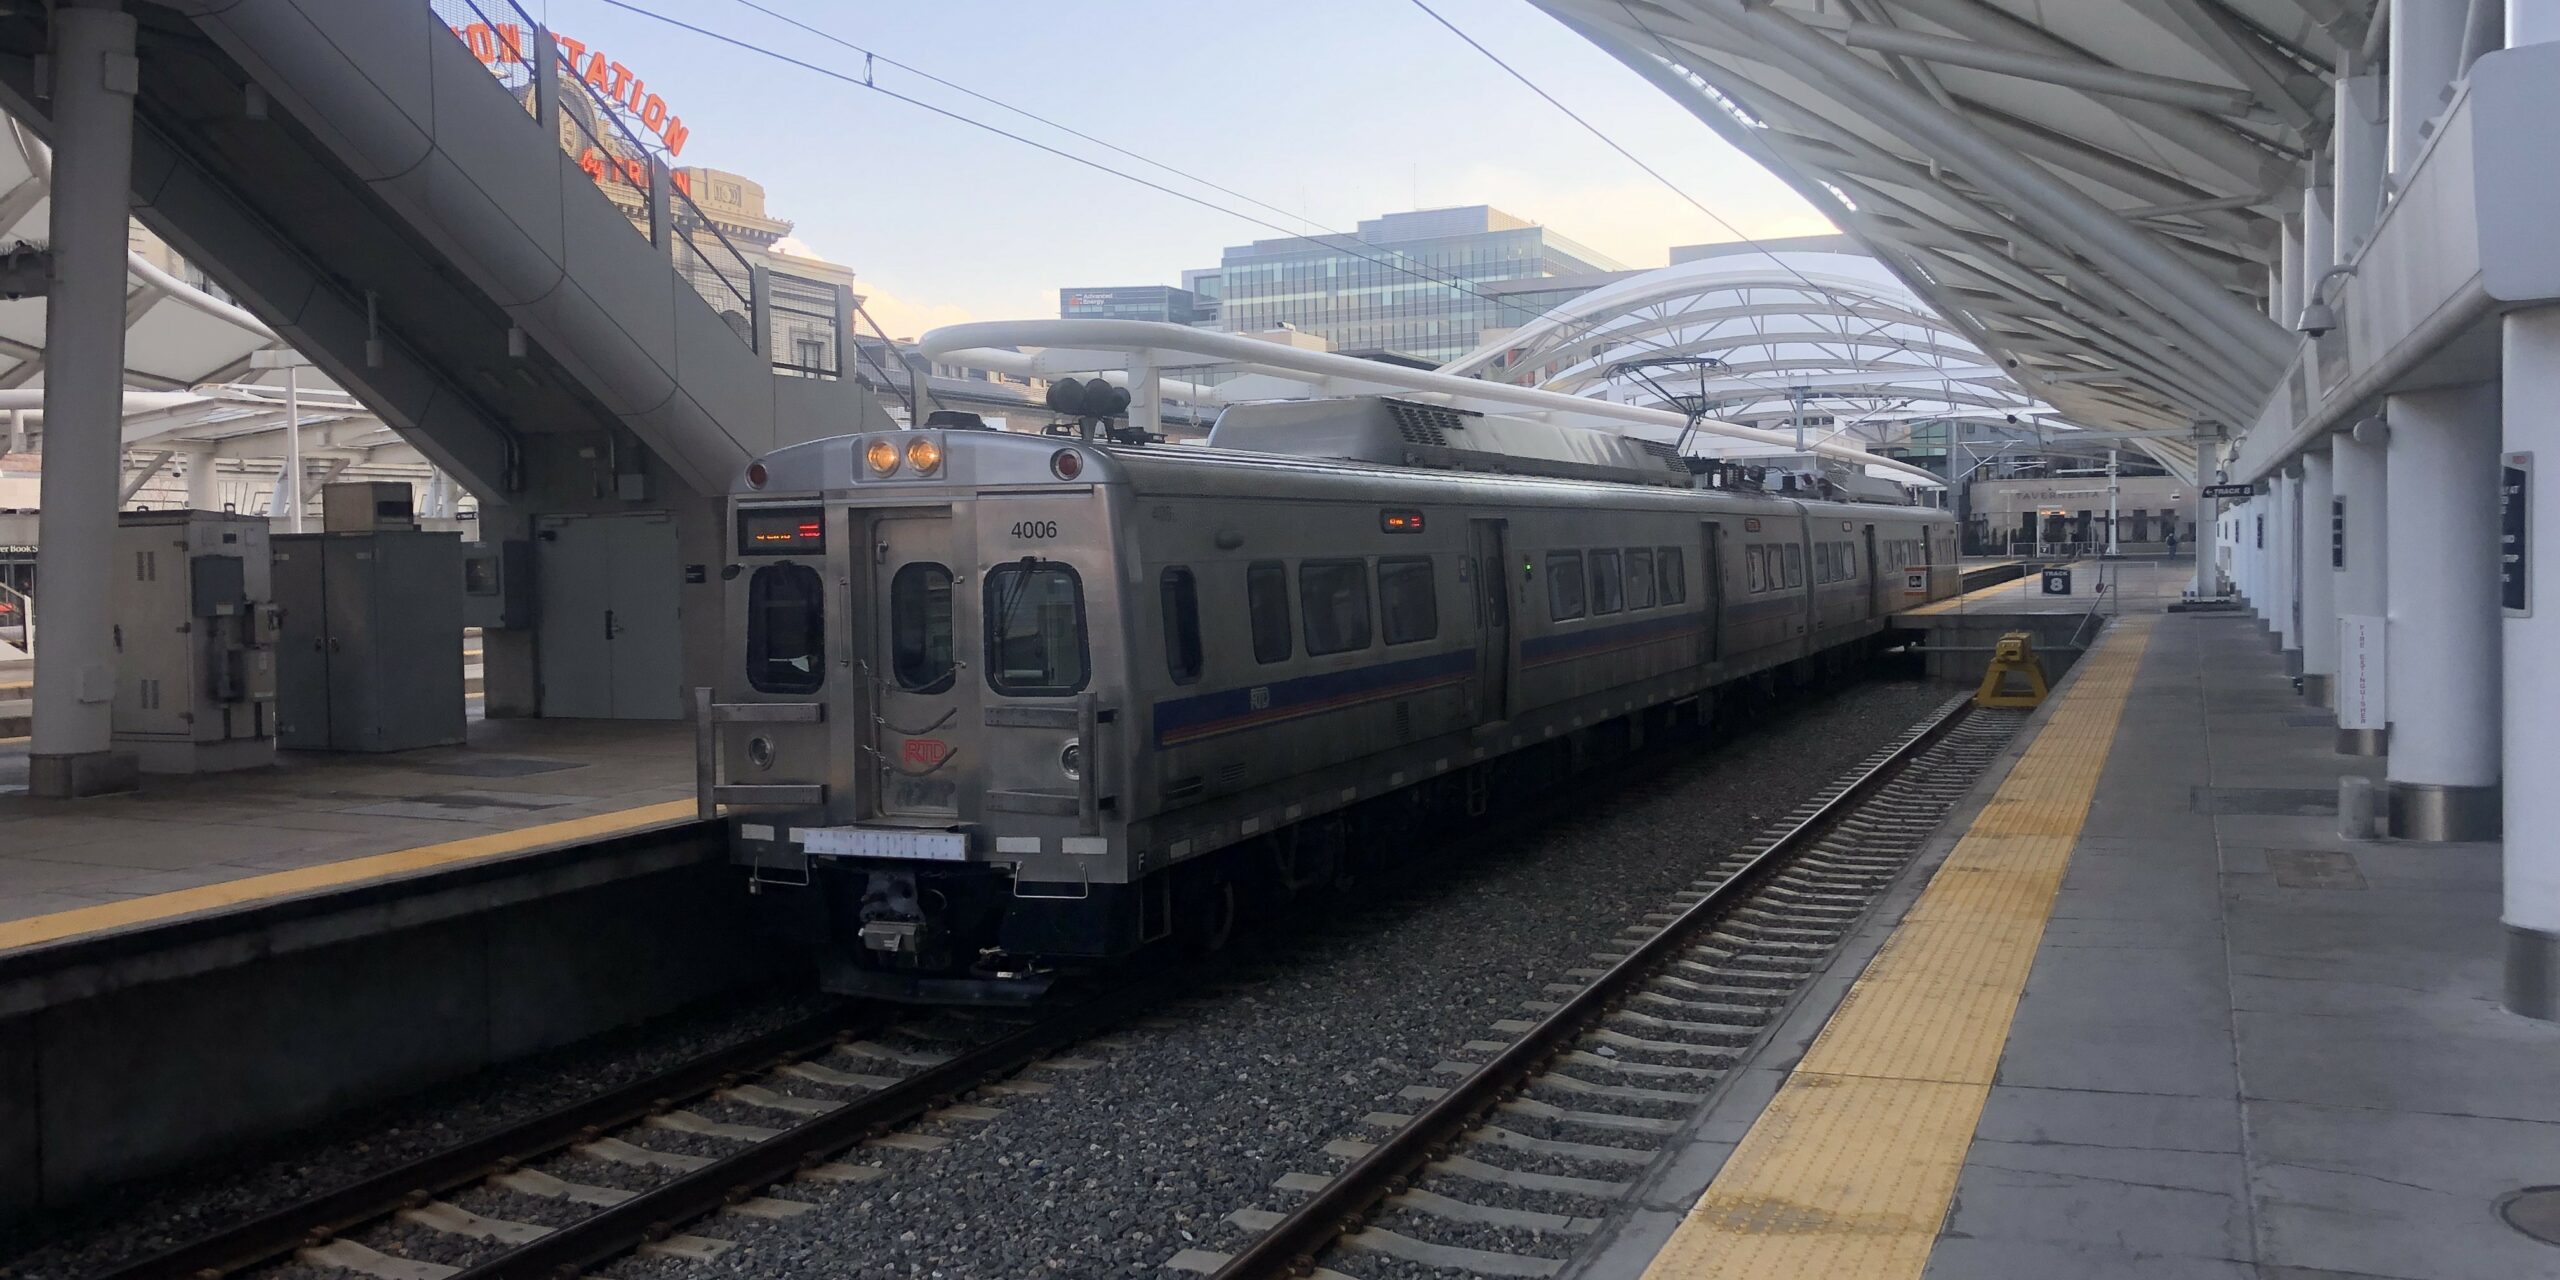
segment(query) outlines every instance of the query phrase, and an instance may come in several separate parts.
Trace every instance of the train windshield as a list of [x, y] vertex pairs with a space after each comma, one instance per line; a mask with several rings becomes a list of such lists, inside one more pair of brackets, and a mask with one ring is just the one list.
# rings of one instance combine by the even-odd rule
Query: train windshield
[[997, 693], [1019, 696], [1065, 696], [1082, 690], [1089, 679], [1081, 582], [1074, 570], [1063, 563], [1026, 560], [994, 567], [984, 578], [988, 680]]
[[752, 687], [767, 693], [811, 693], [823, 684], [824, 625], [821, 578], [814, 568], [804, 564], [782, 563], [760, 566], [749, 581], [747, 613], [747, 674]]

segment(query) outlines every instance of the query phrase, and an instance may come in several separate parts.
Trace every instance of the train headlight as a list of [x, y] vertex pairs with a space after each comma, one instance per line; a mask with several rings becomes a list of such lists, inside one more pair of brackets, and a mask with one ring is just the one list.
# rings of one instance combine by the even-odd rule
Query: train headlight
[[1071, 780], [1080, 779], [1082, 764], [1080, 740], [1070, 739], [1062, 749], [1059, 756], [1059, 762], [1062, 772]]
[[930, 437], [922, 437], [910, 441], [905, 448], [905, 460], [910, 469], [918, 476], [929, 476], [936, 472], [944, 461], [944, 448], [938, 440]]
[[749, 760], [756, 768], [762, 770], [771, 768], [775, 758], [775, 750], [773, 744], [768, 738], [758, 736], [750, 738], [746, 746], [746, 753]]
[[901, 452], [896, 442], [886, 439], [872, 441], [865, 451], [865, 458], [870, 474], [876, 478], [885, 478], [895, 473], [900, 465]]

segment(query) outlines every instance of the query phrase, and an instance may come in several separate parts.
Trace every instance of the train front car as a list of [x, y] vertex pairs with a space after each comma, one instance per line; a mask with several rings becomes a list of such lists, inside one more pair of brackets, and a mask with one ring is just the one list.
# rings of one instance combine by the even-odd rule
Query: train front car
[[732, 495], [733, 556], [725, 567], [729, 663], [705, 718], [705, 794], [728, 814], [734, 859], [747, 864], [772, 912], [818, 949], [824, 986], [847, 993], [934, 1000], [1036, 995], [1038, 976], [988, 969], [990, 956], [1097, 957], [1129, 950], [1140, 925], [1124, 867], [1125, 824], [1109, 791], [1123, 651], [1111, 458], [1075, 441], [976, 430], [927, 430], [834, 438], [781, 449], [750, 466]]

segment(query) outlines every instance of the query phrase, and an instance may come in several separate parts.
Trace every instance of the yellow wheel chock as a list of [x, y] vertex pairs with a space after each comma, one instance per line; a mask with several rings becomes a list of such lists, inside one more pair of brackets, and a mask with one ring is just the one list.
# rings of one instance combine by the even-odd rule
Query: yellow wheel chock
[[[2031, 633], [2020, 631], [2006, 634], [1998, 642], [1975, 697], [1975, 705], [1984, 708], [2036, 708], [2047, 698], [2049, 688], [2040, 660], [2033, 651]], [[2006, 687], [2008, 677], [2012, 672], [2024, 675], [2028, 685], [2026, 690], [2011, 690]]]

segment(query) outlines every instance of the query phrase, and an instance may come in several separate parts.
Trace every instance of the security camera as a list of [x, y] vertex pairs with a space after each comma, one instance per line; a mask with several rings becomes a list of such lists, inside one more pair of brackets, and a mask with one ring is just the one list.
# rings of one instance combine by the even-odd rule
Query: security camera
[[2337, 327], [2338, 319], [2333, 307], [2324, 301], [2315, 300], [2304, 307], [2295, 325], [2296, 330], [2316, 339], [2326, 335]]

